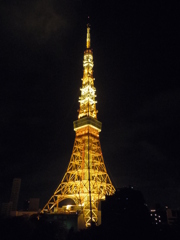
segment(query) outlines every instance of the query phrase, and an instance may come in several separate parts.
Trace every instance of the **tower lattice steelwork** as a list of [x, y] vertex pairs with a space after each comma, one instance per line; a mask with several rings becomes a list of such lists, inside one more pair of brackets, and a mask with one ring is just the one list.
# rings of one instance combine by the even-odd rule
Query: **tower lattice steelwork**
[[[97, 120], [96, 99], [96, 88], [94, 87], [93, 68], [94, 64], [93, 59], [93, 53], [91, 49], [90, 36], [90, 26], [88, 23], [87, 27], [86, 50], [84, 51], [83, 68], [82, 88], [80, 88], [81, 94], [79, 98], [80, 107], [79, 111], [78, 120], [73, 122], [76, 135], [71, 157], [67, 170], [60, 184], [57, 188], [53, 195], [42, 210], [43, 213], [47, 212], [50, 213], [60, 213], [65, 210], [61, 207], [59, 203], [66, 199], [72, 199], [75, 204], [75, 208], [82, 212], [86, 227], [91, 225], [92, 221], [97, 223], [98, 219], [98, 205], [100, 200], [105, 199], [105, 195], [111, 195], [115, 193], [115, 189], [111, 181], [106, 169], [103, 157], [99, 138], [99, 134], [102, 124]], [[67, 204], [66, 210], [72, 209]]]

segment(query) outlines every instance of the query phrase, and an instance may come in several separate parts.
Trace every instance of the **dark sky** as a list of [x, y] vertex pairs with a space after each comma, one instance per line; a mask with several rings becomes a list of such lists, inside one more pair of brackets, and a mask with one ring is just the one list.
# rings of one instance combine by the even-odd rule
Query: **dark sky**
[[102, 122], [102, 130], [100, 137], [103, 155], [108, 172], [115, 187], [122, 187], [131, 185], [142, 191], [146, 201], [150, 207], [157, 203], [175, 208], [180, 207], [180, 129], [179, 108], [180, 104], [179, 43], [179, 5], [172, 2], [168, 4], [163, 1], [130, 1], [42, 0], [0, 1], [0, 122], [0, 172], [0, 202], [9, 201], [12, 181], [15, 176], [22, 179], [20, 198], [20, 204], [25, 198], [39, 197], [41, 208], [48, 200], [61, 181], [69, 162], [75, 137], [73, 129], [73, 121], [77, 120], [78, 100], [81, 85], [83, 53], [85, 49], [87, 16], [90, 15], [92, 48], [94, 53], [94, 68], [95, 86], [97, 90], [97, 98], [98, 120]]

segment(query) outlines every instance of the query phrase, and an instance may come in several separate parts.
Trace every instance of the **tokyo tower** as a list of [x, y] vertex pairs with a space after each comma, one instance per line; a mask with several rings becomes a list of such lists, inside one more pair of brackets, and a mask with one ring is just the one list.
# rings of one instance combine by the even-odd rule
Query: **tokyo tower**
[[[75, 211], [83, 215], [83, 220], [86, 227], [91, 226], [93, 222], [98, 225], [98, 207], [101, 200], [105, 200], [105, 195], [112, 195], [115, 193], [115, 189], [107, 172], [103, 157], [99, 138], [99, 134], [101, 131], [102, 123], [97, 120], [96, 99], [96, 88], [94, 87], [93, 68], [94, 64], [93, 59], [93, 53], [91, 47], [90, 30], [90, 26], [88, 23], [87, 26], [86, 49], [84, 52], [83, 63], [83, 71], [82, 86], [80, 89], [81, 93], [79, 100], [80, 105], [79, 108], [78, 120], [74, 121], [73, 123], [76, 134], [71, 157], [67, 170], [61, 182], [52, 196], [42, 210], [42, 213], [60, 213], [67, 212], [71, 213]], [[74, 205], [61, 206], [61, 202], [68, 199], [73, 199]]]

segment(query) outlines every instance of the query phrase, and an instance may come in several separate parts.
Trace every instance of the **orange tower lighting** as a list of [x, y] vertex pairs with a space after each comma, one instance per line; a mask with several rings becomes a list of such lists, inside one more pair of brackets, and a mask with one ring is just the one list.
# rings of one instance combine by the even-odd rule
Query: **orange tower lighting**
[[[115, 189], [111, 181], [106, 169], [103, 157], [99, 138], [99, 134], [101, 131], [102, 123], [97, 120], [96, 99], [96, 88], [94, 87], [93, 68], [94, 64], [93, 59], [93, 53], [91, 48], [90, 25], [87, 25], [86, 50], [84, 51], [83, 66], [83, 70], [82, 87], [80, 88], [81, 94], [79, 98], [80, 107], [79, 110], [78, 119], [73, 124], [76, 135], [71, 157], [67, 170], [60, 184], [50, 199], [42, 210], [42, 213], [62, 213], [65, 211], [71, 211], [75, 210], [83, 214], [84, 223], [86, 227], [91, 226], [92, 222], [98, 224], [98, 206], [100, 201], [105, 199], [105, 195], [112, 195], [115, 193]], [[66, 199], [72, 199], [74, 203], [73, 207], [68, 205], [60, 208], [60, 203]]]

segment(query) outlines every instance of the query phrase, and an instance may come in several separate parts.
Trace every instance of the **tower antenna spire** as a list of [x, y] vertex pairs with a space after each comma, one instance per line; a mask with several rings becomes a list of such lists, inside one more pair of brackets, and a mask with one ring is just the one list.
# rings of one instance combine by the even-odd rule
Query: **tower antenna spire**
[[[87, 34], [86, 43], [86, 47], [88, 50], [91, 46], [90, 32], [90, 24], [88, 20], [87, 29]], [[89, 15], [88, 18], [89, 20]]]

